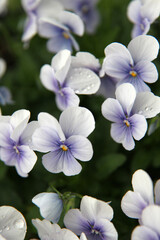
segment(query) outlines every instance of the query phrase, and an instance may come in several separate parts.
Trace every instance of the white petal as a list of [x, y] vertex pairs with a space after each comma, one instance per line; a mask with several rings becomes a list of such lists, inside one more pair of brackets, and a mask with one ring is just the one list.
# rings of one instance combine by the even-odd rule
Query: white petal
[[160, 179], [156, 181], [154, 190], [155, 194], [155, 203], [159, 205], [160, 205]]
[[28, 121], [30, 117], [30, 111], [24, 109], [20, 109], [22, 110], [19, 110], [13, 113], [11, 117], [10, 122], [14, 129], [15, 128], [19, 125], [19, 124], [23, 122], [23, 121], [27, 124]]
[[56, 75], [55, 75], [58, 80], [62, 83], [63, 83], [66, 77], [70, 67], [71, 61], [71, 52], [69, 50], [65, 49], [60, 51], [52, 58], [51, 65], [54, 70]]
[[159, 96], [155, 96], [153, 93], [149, 92], [140, 92], [142, 93], [138, 93], [136, 97], [132, 111], [135, 113], [141, 114], [146, 118], [150, 118], [154, 117], [158, 114], [160, 113], [160, 98]]
[[73, 68], [85, 67], [95, 71], [99, 69], [100, 68], [100, 64], [98, 59], [95, 56], [88, 52], [78, 52], [75, 57], [73, 55], [71, 63]]
[[69, 136], [76, 135], [81, 135], [85, 137], [86, 137], [94, 130], [95, 126], [95, 121], [93, 115], [88, 109], [81, 107], [70, 107], [63, 111], [61, 115], [60, 114], [60, 119], [59, 121], [63, 131], [67, 139]]
[[42, 83], [45, 88], [51, 91], [56, 92], [58, 85], [57, 87], [58, 83], [58, 82], [55, 76], [55, 72], [53, 68], [49, 65], [47, 65], [47, 64], [43, 66], [40, 71], [40, 79]]
[[24, 130], [22, 134], [20, 140], [21, 138], [22, 143], [26, 145], [29, 145], [30, 149], [31, 148], [33, 147], [32, 140], [32, 136], [35, 131], [39, 126], [38, 121], [33, 121], [31, 122], [30, 122]]
[[156, 38], [153, 37], [148, 35], [141, 35], [131, 40], [131, 41], [128, 46], [128, 50], [129, 50], [135, 63], [139, 62], [137, 61], [146, 60], [151, 61], [155, 59], [157, 57], [159, 49], [159, 44]]
[[68, 86], [72, 88], [75, 92], [75, 93], [80, 94], [93, 94], [97, 92], [100, 86], [100, 80], [97, 74], [96, 74], [92, 71], [90, 69], [82, 68], [74, 68], [70, 70], [66, 81]]
[[128, 6], [127, 11], [127, 15], [130, 21], [132, 21], [134, 23], [139, 23], [139, 20], [141, 16], [140, 17], [141, 2], [142, 1], [136, 0], [132, 1], [131, 1]]
[[148, 204], [152, 204], [153, 202], [153, 184], [151, 179], [147, 172], [144, 172], [146, 171], [139, 169], [141, 170], [138, 170], [133, 174], [132, 179], [132, 184], [134, 191], [140, 193], [143, 198]]
[[147, 207], [143, 210], [141, 220], [142, 224], [150, 228], [158, 234], [159, 237], [160, 235], [160, 229], [159, 225], [160, 221], [160, 206], [156, 205], [151, 205]]
[[31, 38], [34, 37], [34, 36], [37, 32], [37, 22], [36, 22], [37, 20], [35, 15], [34, 14], [30, 14], [25, 23], [25, 27], [24, 32], [22, 36], [22, 40], [23, 42], [27, 42], [30, 41]]
[[22, 240], [24, 239], [26, 234], [26, 230], [27, 226], [26, 227], [26, 222], [23, 216], [19, 211], [14, 208], [10, 206], [1, 206], [0, 209], [0, 220], [1, 218], [0, 225], [1, 235], [8, 240]]
[[153, 1], [148, 1], [147, 3], [142, 6], [141, 11], [142, 14], [144, 18], [146, 17], [151, 23], [155, 21], [155, 19], [159, 17], [160, 13], [160, 1], [158, 0], [151, 0]]
[[55, 118], [51, 115], [47, 113], [43, 112], [42, 112], [40, 113], [39, 113], [38, 117], [38, 121], [40, 125], [40, 126], [44, 126], [45, 128], [45, 126], [52, 129], [56, 130], [59, 135], [61, 139], [61, 140], [65, 140], [65, 137], [60, 125], [57, 120], [56, 118]]
[[59, 198], [58, 194], [49, 192], [45, 192], [47, 193], [41, 193], [36, 195], [32, 200], [32, 202], [40, 208], [40, 212], [42, 217], [48, 220], [53, 222], [54, 223], [58, 222], [63, 208], [63, 204], [61, 199]]
[[136, 227], [133, 231], [131, 236], [131, 240], [159, 240], [159, 238], [157, 234], [149, 228], [145, 226], [140, 226]]
[[0, 79], [2, 77], [6, 70], [6, 61], [5, 63], [4, 59], [0, 58]]
[[129, 115], [134, 103], [136, 96], [136, 91], [132, 84], [128, 83], [124, 83], [117, 87], [115, 94], [118, 101], [119, 101], [123, 108], [125, 112], [125, 113]]
[[80, 240], [87, 240], [86, 236], [83, 232], [80, 237]]
[[112, 220], [113, 216], [113, 210], [108, 203], [97, 199], [92, 197], [86, 196], [84, 196], [81, 201], [80, 209], [82, 214], [85, 218], [91, 222], [95, 220], [100, 218], [105, 219]]

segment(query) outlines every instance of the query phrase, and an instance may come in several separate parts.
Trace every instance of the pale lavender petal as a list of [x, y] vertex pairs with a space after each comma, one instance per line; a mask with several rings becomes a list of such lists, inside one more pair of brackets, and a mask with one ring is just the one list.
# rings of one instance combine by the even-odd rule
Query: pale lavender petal
[[147, 127], [147, 122], [144, 116], [139, 114], [135, 114], [129, 118], [130, 124], [131, 124], [131, 128], [132, 136], [133, 136], [135, 140], [139, 140], [144, 137], [145, 133], [146, 135]]
[[153, 37], [148, 35], [141, 35], [137, 37], [133, 39], [132, 39], [128, 46], [128, 50], [129, 50], [132, 56], [135, 63], [136, 63], [143, 60], [148, 61], [152, 61], [157, 57], [159, 50], [159, 44], [156, 38]]
[[158, 77], [158, 72], [156, 67], [152, 62], [146, 61], [142, 61], [138, 62], [135, 66], [135, 68], [139, 75], [142, 80], [148, 83], [153, 83], [157, 81]]
[[45, 65], [41, 68], [40, 75], [40, 79], [44, 87], [51, 91], [56, 92], [60, 89], [59, 88], [58, 82], [55, 76], [55, 72], [53, 68], [49, 65]]
[[93, 94], [97, 92], [100, 86], [100, 80], [97, 74], [95, 74], [92, 70], [85, 68], [78, 67], [80, 68], [71, 68], [69, 72], [66, 80], [66, 84], [70, 87], [76, 92], [74, 93], [81, 94]]
[[135, 24], [132, 30], [132, 38], [134, 38], [140, 35], [144, 35], [148, 33], [150, 29], [150, 23], [147, 18], [141, 19], [141, 22], [138, 23], [140, 24]]
[[[95, 32], [98, 25], [100, 21], [100, 15], [98, 11], [97, 10], [97, 9], [92, 8], [87, 16], [83, 16], [85, 17], [85, 20], [84, 20], [86, 32], [92, 34]], [[82, 18], [83, 20], [83, 17]]]
[[64, 172], [65, 175], [69, 176], [79, 174], [82, 168], [81, 166], [75, 159], [71, 154], [69, 151], [69, 150], [65, 152], [61, 149], [58, 150], [44, 155], [42, 159], [43, 160], [42, 162], [45, 168], [50, 172], [55, 173]]
[[103, 70], [104, 70], [106, 74], [110, 76], [118, 79], [122, 79], [126, 78], [129, 72], [130, 68], [130, 64], [132, 64], [130, 60], [130, 59], [125, 58], [121, 56], [121, 55], [117, 53], [117, 55], [115, 54], [108, 56], [110, 57], [105, 58], [105, 60], [103, 64]]
[[125, 115], [123, 110], [122, 107], [117, 99], [109, 98], [107, 99], [106, 99], [102, 105], [102, 115], [107, 119], [113, 122], [121, 123], [124, 118], [125, 120]]
[[156, 181], [155, 186], [154, 193], [155, 191], [155, 203], [158, 205], [160, 205], [160, 179]]
[[151, 229], [145, 226], [140, 226], [136, 227], [133, 231], [131, 236], [131, 240], [159, 240], [159, 237], [157, 233]]
[[[118, 240], [118, 234], [113, 224], [109, 220], [105, 219], [98, 219], [94, 226], [95, 231], [96, 230], [98, 230], [99, 233], [98, 238], [94, 238], [95, 235], [91, 235], [93, 234], [87, 236], [88, 240], [96, 239], [113, 240]], [[103, 238], [100, 237], [102, 236]]]
[[83, 22], [80, 17], [76, 14], [68, 11], [62, 11], [59, 16], [59, 19], [61, 23], [68, 27], [71, 31], [77, 35], [82, 36], [84, 32], [84, 26]]
[[70, 51], [72, 51], [72, 44], [70, 36], [68, 39], [66, 39], [64, 38], [62, 34], [57, 36], [53, 38], [52, 37], [49, 41], [48, 39], [47, 45], [47, 49], [51, 52], [55, 53], [60, 51], [66, 49]]
[[129, 127], [126, 127], [125, 130], [125, 136], [123, 141], [122, 144], [125, 149], [129, 151], [134, 149], [135, 145], [135, 142], [134, 142], [131, 130]]
[[57, 105], [60, 110], [63, 110], [69, 107], [78, 106], [80, 101], [79, 97], [74, 93], [73, 89], [69, 88], [71, 87], [66, 87], [64, 88], [63, 88], [59, 91], [60, 92], [56, 94], [56, 101]]
[[26, 21], [25, 26], [24, 32], [22, 36], [22, 41], [24, 42], [28, 42], [37, 32], [37, 20], [35, 15], [33, 14], [29, 14], [29, 15]]
[[1, 159], [5, 164], [9, 166], [13, 166], [15, 165], [17, 160], [17, 156], [16, 152], [13, 148], [13, 146], [11, 146], [6, 148], [2, 147], [0, 149], [0, 153]]
[[10, 90], [6, 87], [5, 86], [1, 86], [0, 89], [0, 104], [3, 105], [9, 104], [13, 104], [12, 97]]
[[135, 1], [131, 1], [128, 6], [127, 11], [127, 15], [130, 21], [134, 23], [139, 23], [141, 21], [141, 17], [140, 13], [142, 4], [141, 3], [139, 0], [133, 0]]
[[40, 152], [44, 152], [45, 153], [50, 151], [54, 151], [58, 149], [59, 149], [60, 140], [60, 136], [59, 136], [57, 131], [48, 127], [44, 126], [44, 127], [37, 128], [34, 133], [32, 137], [32, 140], [34, 148], [35, 149]]
[[153, 184], [152, 180], [148, 174], [148, 173], [143, 170], [140, 169], [138, 170], [133, 174], [132, 179], [132, 184], [134, 191], [139, 193], [147, 203], [148, 204], [153, 204], [154, 200], [153, 199]]
[[32, 202], [40, 208], [40, 213], [42, 217], [48, 220], [53, 222], [54, 223], [58, 222], [63, 209], [63, 203], [58, 194], [49, 192], [45, 192], [47, 193], [40, 193], [35, 196], [32, 200]]
[[66, 137], [67, 138], [73, 135], [81, 135], [85, 137], [89, 137], [87, 136], [94, 130], [95, 126], [95, 121], [93, 115], [88, 109], [81, 107], [71, 107], [62, 112], [62, 113], [59, 121], [64, 133]]
[[156, 232], [159, 237], [160, 235], [160, 230], [159, 226], [160, 220], [160, 206], [156, 205], [150, 205], [144, 209], [142, 213], [141, 220], [142, 224]]
[[38, 121], [33, 121], [29, 123], [28, 122], [27, 126], [20, 137], [20, 143], [23, 145], [29, 145], [30, 149], [31, 148], [33, 147], [32, 140], [32, 136], [35, 131], [39, 126], [39, 125]]
[[79, 210], [80, 209], [72, 209], [68, 211], [64, 218], [64, 222], [65, 226], [75, 233], [75, 234], [79, 235], [83, 232], [86, 232], [88, 225], [89, 225], [87, 220], [82, 214]]
[[151, 90], [147, 84], [138, 76], [140, 75], [135, 76], [137, 77], [128, 76], [124, 79], [118, 82], [117, 87], [121, 85], [122, 84], [128, 83], [132, 84], [137, 92], [144, 92], [151, 91]]
[[88, 161], [92, 158], [93, 154], [93, 150], [92, 145], [88, 139], [83, 136], [76, 135], [68, 138], [65, 142], [69, 148], [71, 152], [72, 155], [77, 159], [83, 161]]
[[117, 83], [115, 79], [106, 75], [105, 76], [101, 78], [101, 84], [99, 89], [97, 93], [98, 95], [102, 95], [105, 99], [110, 98], [115, 98], [116, 83]]
[[128, 191], [123, 197], [121, 203], [121, 207], [123, 211], [128, 217], [133, 218], [139, 219], [141, 216], [143, 210], [148, 204], [143, 198], [140, 193], [131, 191]]
[[30, 149], [29, 146], [28, 146], [23, 145], [18, 147], [19, 154], [17, 154], [17, 156], [16, 169], [20, 169], [20, 171], [21, 171], [25, 174], [29, 173], [31, 171], [35, 164], [37, 160], [37, 157], [33, 150]]
[[12, 126], [8, 123], [1, 122], [0, 125], [0, 147], [10, 147], [10, 145], [12, 141], [11, 139], [10, 141], [10, 136], [13, 130]]
[[94, 222], [98, 219], [112, 220], [113, 216], [113, 210], [111, 206], [108, 203], [97, 199], [89, 196], [84, 196], [81, 201], [80, 209], [83, 216], [90, 222]]

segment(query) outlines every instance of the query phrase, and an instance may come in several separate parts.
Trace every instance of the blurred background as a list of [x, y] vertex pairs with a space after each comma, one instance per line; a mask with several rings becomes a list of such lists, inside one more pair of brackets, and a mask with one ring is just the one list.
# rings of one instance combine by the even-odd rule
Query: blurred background
[[[113, 222], [119, 234], [119, 239], [128, 240], [134, 227], [138, 224], [137, 220], [131, 219], [125, 216], [120, 207], [121, 200], [126, 191], [131, 190], [131, 178], [134, 171], [141, 168], [147, 171], [154, 181], [160, 177], [160, 127], [150, 136], [146, 135], [140, 142], [136, 142], [136, 147], [132, 152], [127, 152], [121, 145], [114, 142], [110, 136], [110, 122], [103, 118], [101, 111], [101, 105], [105, 99], [101, 96], [80, 96], [81, 101], [80, 105], [86, 107], [91, 110], [96, 120], [96, 128], [89, 138], [93, 144], [94, 152], [94, 156], [92, 160], [85, 163], [81, 162], [83, 167], [82, 171], [79, 175], [71, 177], [67, 177], [63, 174], [50, 174], [41, 164], [42, 154], [38, 154], [38, 160], [34, 168], [29, 174], [29, 178], [23, 178], [18, 175], [14, 167], [5, 166], [0, 160], [0, 205], [10, 205], [15, 207], [24, 214], [27, 221], [28, 231], [26, 239], [36, 237], [36, 231], [30, 222], [32, 218], [40, 218], [39, 209], [32, 203], [31, 199], [38, 193], [46, 191], [52, 185], [62, 193], [67, 192], [74, 192], [79, 194], [92, 196], [105, 201], [111, 201], [111, 205], [114, 210], [114, 217]], [[31, 120], [36, 120], [39, 112], [47, 112], [59, 119], [60, 112], [55, 103], [54, 94], [43, 87], [39, 78], [40, 68], [45, 64], [50, 64], [53, 54], [48, 52], [46, 48], [46, 40], [41, 38], [37, 35], [32, 39], [27, 49], [21, 41], [26, 14], [22, 8], [20, 0], [9, 0], [8, 9], [6, 13], [0, 16], [0, 56], [7, 62], [7, 70], [1, 80], [0, 84], [9, 88], [12, 94], [13, 104], [9, 104], [1, 107], [2, 115], [10, 115], [15, 111], [21, 109], [28, 109], [31, 113]], [[104, 57], [104, 48], [109, 44], [113, 42], [118, 42], [127, 45], [131, 39], [131, 33], [132, 25], [127, 18], [126, 11], [129, 0], [99, 0], [97, 7], [100, 13], [101, 20], [96, 32], [92, 35], [85, 34], [83, 37], [76, 37], [82, 51], [87, 51], [93, 54], [98, 58], [102, 60]], [[149, 34], [155, 36], [159, 41], [160, 22], [157, 20], [151, 27]], [[156, 95], [160, 95], [160, 84], [159, 81], [151, 85], [152, 90]], [[80, 199], [73, 199], [69, 205], [73, 207], [79, 207], [79, 203]], [[159, 70], [160, 68], [159, 56], [154, 62]], [[63, 226], [62, 218], [59, 223]]]

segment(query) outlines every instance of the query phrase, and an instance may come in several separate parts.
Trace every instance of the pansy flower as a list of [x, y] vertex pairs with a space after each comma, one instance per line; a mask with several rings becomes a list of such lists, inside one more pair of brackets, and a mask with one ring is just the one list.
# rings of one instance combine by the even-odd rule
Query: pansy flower
[[160, 206], [155, 205], [151, 205], [147, 207], [143, 210], [141, 217], [141, 225], [136, 227], [133, 231], [131, 236], [131, 240], [159, 240], [160, 238], [160, 229], [159, 225], [160, 221]]
[[102, 105], [102, 113], [104, 117], [112, 122], [111, 129], [111, 137], [118, 143], [122, 143], [123, 147], [127, 150], [132, 150], [135, 146], [134, 139], [139, 140], [143, 138], [147, 130], [147, 123], [146, 118], [155, 117], [160, 111], [160, 97], [155, 96], [152, 92], [143, 92], [137, 93], [134, 87], [130, 83], [126, 83], [121, 85], [117, 88], [115, 93], [116, 99], [112, 98], [106, 99]]
[[[66, 50], [62, 50], [54, 56], [52, 60], [51, 65], [46, 64], [41, 68], [40, 77], [42, 83], [48, 90], [53, 91], [56, 95], [56, 102], [59, 109], [63, 110], [68, 107], [75, 106], [79, 106], [79, 97], [75, 94], [91, 94], [95, 93], [98, 89], [100, 85], [100, 80], [98, 76], [93, 71], [88, 68], [81, 66], [81, 63], [78, 68], [78, 63], [73, 58], [73, 65], [72, 63], [72, 59], [70, 51]], [[95, 67], [95, 64], [91, 65]]]
[[47, 220], [42, 220], [42, 221], [38, 219], [32, 219], [32, 222], [35, 227], [36, 228], [38, 232], [38, 236], [40, 237], [40, 240], [79, 240], [79, 238], [72, 232], [68, 229], [62, 228], [62, 230], [58, 224], [52, 224]]
[[35, 164], [37, 159], [37, 157], [33, 150], [32, 151], [32, 146], [31, 137], [34, 131], [38, 124], [34, 121], [28, 124], [28, 123], [30, 116], [30, 112], [27, 110], [23, 110], [23, 109], [15, 112], [10, 116], [7, 117], [3, 116], [0, 117], [0, 155], [1, 159], [6, 165], [11, 166], [15, 166], [16, 169], [19, 175], [23, 177], [27, 177], [29, 172], [31, 171]]
[[58, 122], [54, 117], [47, 113], [40, 113], [38, 116], [38, 122], [41, 127], [37, 128], [33, 135], [33, 143], [37, 151], [41, 152], [46, 153], [42, 158], [42, 162], [44, 166], [49, 172], [56, 173], [62, 172], [68, 176], [79, 174], [82, 168], [76, 159], [83, 161], [88, 161], [92, 158], [93, 152], [92, 146], [90, 142], [86, 137], [95, 129], [95, 122], [94, 118], [92, 114], [88, 109], [81, 107], [70, 107], [63, 111]]
[[63, 209], [63, 202], [62, 200], [57, 193], [47, 192], [43, 192], [45, 193], [40, 193], [35, 196], [32, 200], [32, 202], [40, 208], [40, 213], [42, 217], [48, 220], [54, 222], [52, 223], [56, 223], [58, 222]]
[[101, 76], [105, 74], [118, 80], [118, 84], [126, 83], [127, 82], [132, 84], [136, 89], [136, 91], [141, 92], [146, 91], [150, 91], [150, 89], [146, 83], [153, 83], [157, 81], [158, 77], [158, 73], [155, 65], [151, 62], [157, 57], [159, 49], [159, 43], [154, 37], [146, 35], [141, 35], [131, 40], [127, 48], [123, 45], [119, 43], [112, 43], [105, 48], [105, 58], [102, 65]]
[[159, 17], [160, 13], [160, 1], [158, 0], [134, 0], [130, 2], [128, 6], [127, 13], [129, 19], [134, 25], [132, 32], [132, 38], [134, 38], [140, 35], [148, 33], [150, 29], [150, 25]]
[[79, 209], [70, 209], [67, 213], [64, 218], [64, 222], [65, 226], [78, 235], [81, 235], [82, 231], [86, 236], [88, 240], [94, 240], [92, 239], [101, 240], [116, 240], [118, 239], [118, 235], [116, 230], [114, 226], [110, 221], [112, 220], [113, 216], [113, 209], [108, 203], [88, 196], [84, 196], [81, 201], [80, 207], [80, 211]]
[[143, 170], [138, 170], [133, 174], [132, 179], [132, 183], [133, 191], [128, 191], [123, 197], [121, 203], [121, 207], [124, 213], [129, 217], [134, 218], [141, 219], [141, 215], [144, 208], [145, 208], [149, 205], [154, 204], [160, 205], [160, 180], [157, 181], [153, 190], [153, 183], [149, 175]]

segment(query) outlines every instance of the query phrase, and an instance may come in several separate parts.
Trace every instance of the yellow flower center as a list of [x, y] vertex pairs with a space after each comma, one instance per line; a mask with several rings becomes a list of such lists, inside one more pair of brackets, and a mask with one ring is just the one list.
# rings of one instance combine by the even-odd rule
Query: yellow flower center
[[129, 72], [129, 73], [132, 77], [136, 77], [137, 76], [137, 72], [132, 70], [132, 71]]
[[67, 32], [63, 31], [65, 32], [62, 33], [64, 38], [67, 39], [71, 38], [70, 37]]
[[129, 121], [127, 120], [122, 121], [125, 123], [128, 128], [130, 125]]
[[20, 153], [17, 147], [18, 146], [14, 146], [13, 148], [16, 152], [18, 155]]
[[60, 147], [61, 147], [63, 151], [67, 151], [68, 149], [69, 148], [65, 145], [61, 145]]

